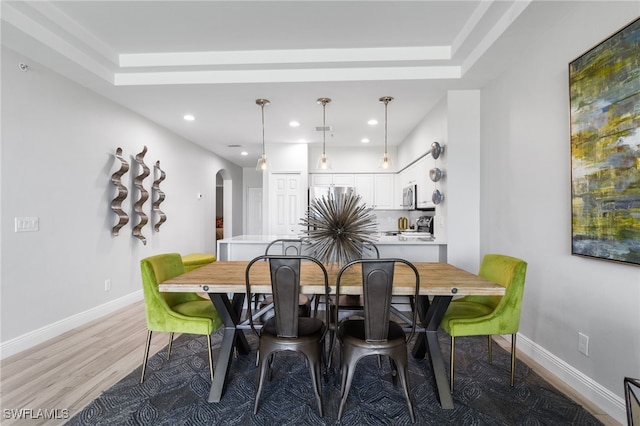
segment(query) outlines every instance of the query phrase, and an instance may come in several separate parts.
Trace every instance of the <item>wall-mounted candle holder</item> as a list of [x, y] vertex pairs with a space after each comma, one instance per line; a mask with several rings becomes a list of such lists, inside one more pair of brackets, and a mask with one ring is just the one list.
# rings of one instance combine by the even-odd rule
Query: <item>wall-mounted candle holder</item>
[[147, 147], [145, 145], [143, 149], [139, 154], [136, 155], [135, 159], [141, 169], [141, 173], [134, 179], [134, 186], [138, 189], [139, 195], [139, 199], [134, 205], [134, 211], [136, 212], [140, 219], [139, 223], [134, 227], [132, 232], [135, 237], [141, 240], [145, 246], [147, 241], [141, 232], [142, 228], [148, 223], [148, 217], [144, 212], [142, 207], [149, 197], [149, 193], [144, 189], [143, 184], [144, 179], [150, 174], [150, 169], [144, 162], [144, 157], [147, 151]]
[[112, 229], [112, 235], [116, 236], [119, 235], [119, 230], [128, 223], [129, 219], [128, 215], [122, 209], [122, 203], [126, 198], [128, 194], [128, 190], [122, 183], [122, 176], [127, 173], [129, 169], [129, 165], [122, 155], [122, 150], [119, 146], [116, 150], [115, 157], [120, 161], [121, 165], [119, 169], [111, 175], [111, 180], [117, 190], [117, 194], [111, 203], [111, 209], [115, 212], [118, 217], [118, 222]]
[[160, 161], [156, 161], [155, 168], [159, 174], [157, 179], [153, 183], [152, 187], [156, 195], [156, 199], [152, 205], [152, 211], [156, 214], [157, 220], [154, 226], [155, 232], [159, 231], [160, 226], [166, 221], [166, 216], [162, 210], [160, 210], [160, 204], [164, 201], [165, 197], [164, 192], [160, 188], [160, 183], [165, 180], [166, 176], [165, 172], [160, 168]]

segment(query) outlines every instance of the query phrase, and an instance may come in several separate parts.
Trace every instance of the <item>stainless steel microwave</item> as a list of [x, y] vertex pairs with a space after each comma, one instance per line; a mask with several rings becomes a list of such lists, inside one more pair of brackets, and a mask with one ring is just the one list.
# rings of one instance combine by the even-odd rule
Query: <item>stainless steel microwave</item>
[[402, 197], [402, 207], [408, 210], [412, 210], [416, 209], [417, 195], [417, 185], [410, 185], [403, 188]]

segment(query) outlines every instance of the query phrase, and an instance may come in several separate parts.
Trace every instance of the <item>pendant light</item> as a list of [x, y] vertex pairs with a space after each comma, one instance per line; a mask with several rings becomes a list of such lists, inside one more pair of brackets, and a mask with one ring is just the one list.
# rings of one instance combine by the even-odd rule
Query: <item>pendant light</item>
[[331, 102], [331, 98], [319, 98], [316, 103], [322, 104], [323, 108], [323, 127], [322, 125], [323, 133], [323, 145], [322, 154], [318, 162], [317, 169], [329, 169], [330, 167], [326, 153], [326, 104]]
[[257, 99], [255, 103], [261, 107], [262, 123], [262, 156], [258, 160], [256, 168], [257, 171], [263, 171], [267, 169], [267, 160], [265, 152], [265, 130], [264, 107], [270, 104], [270, 101], [266, 99]]
[[380, 167], [387, 169], [391, 167], [391, 159], [387, 151], [387, 138], [388, 128], [387, 113], [388, 103], [393, 101], [394, 97], [386, 96], [379, 98], [380, 102], [384, 103], [385, 107], [385, 116], [384, 139], [384, 153], [381, 159]]

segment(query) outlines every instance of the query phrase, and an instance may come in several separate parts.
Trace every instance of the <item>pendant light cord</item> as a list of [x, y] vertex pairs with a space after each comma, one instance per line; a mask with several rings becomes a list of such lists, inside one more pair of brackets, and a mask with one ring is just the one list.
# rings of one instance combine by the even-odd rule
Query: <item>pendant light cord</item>
[[391, 165], [391, 161], [388, 155], [388, 150], [387, 152], [388, 146], [388, 103], [393, 101], [394, 97], [387, 96], [379, 98], [380, 103], [381, 102], [385, 104], [384, 118], [385, 122], [384, 127], [384, 152], [381, 166], [384, 168], [389, 168]]
[[270, 101], [266, 99], [256, 99], [256, 104], [261, 106], [262, 135], [262, 155], [258, 161], [256, 168], [256, 170], [263, 170], [263, 171], [267, 169], [267, 164], [265, 146], [265, 120], [264, 107], [270, 104]]
[[262, 152], [263, 158], [265, 155], [265, 123], [264, 108], [265, 104], [263, 103], [261, 106], [262, 126]]
[[385, 105], [385, 141], [384, 154], [387, 155], [387, 137], [388, 125], [387, 114], [388, 104], [388, 100], [386, 100], [384, 101]]
[[322, 106], [323, 104], [323, 155], [326, 155], [326, 102], [323, 101]]

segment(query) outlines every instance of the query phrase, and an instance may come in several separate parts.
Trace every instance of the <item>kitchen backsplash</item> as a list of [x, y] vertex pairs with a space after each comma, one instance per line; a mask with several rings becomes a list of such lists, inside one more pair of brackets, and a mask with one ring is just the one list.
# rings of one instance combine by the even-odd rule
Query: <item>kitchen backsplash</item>
[[410, 211], [388, 210], [374, 210], [374, 213], [377, 219], [378, 227], [379, 231], [398, 231], [398, 219], [401, 217], [407, 217], [409, 221], [409, 226], [415, 226], [416, 221], [420, 216], [433, 215], [433, 212], [419, 211]]

